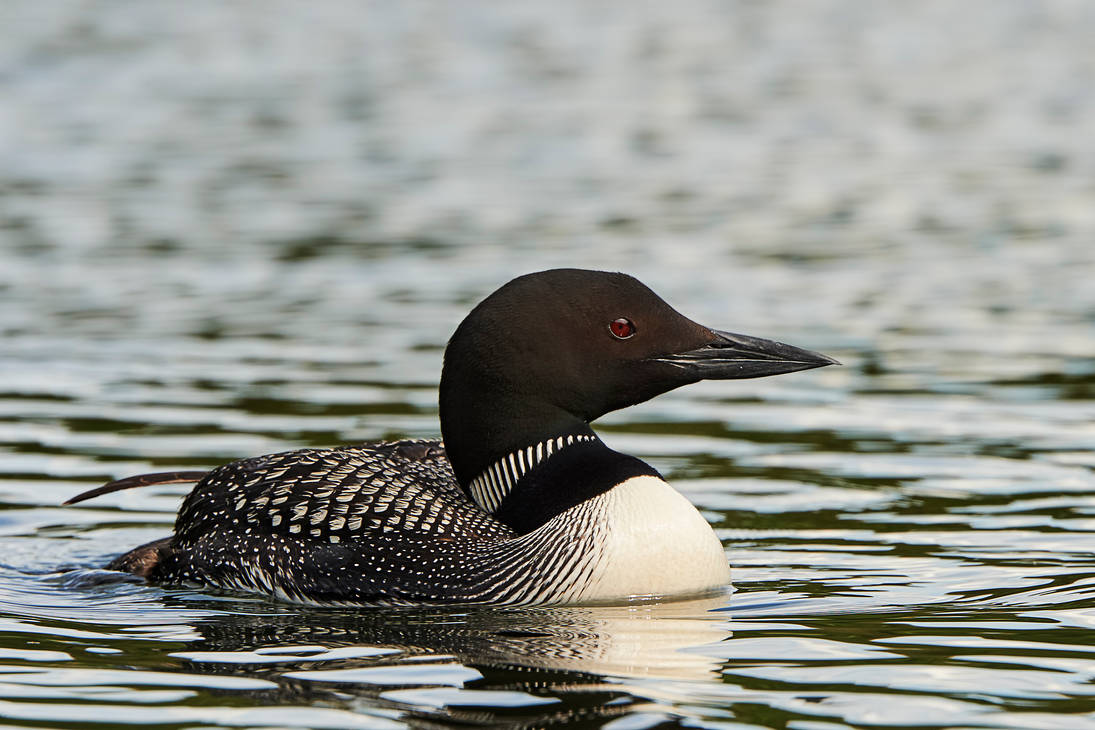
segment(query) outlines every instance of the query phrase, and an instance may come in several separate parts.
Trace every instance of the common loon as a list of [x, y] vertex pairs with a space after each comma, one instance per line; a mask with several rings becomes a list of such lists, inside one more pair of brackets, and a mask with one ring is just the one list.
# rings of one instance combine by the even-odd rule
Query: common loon
[[161, 583], [203, 585], [257, 592], [296, 602], [349, 605], [439, 603], [540, 604], [618, 602], [641, 596], [679, 596], [716, 590], [729, 583], [729, 567], [719, 540], [696, 508], [645, 462], [606, 447], [589, 425], [604, 414], [699, 380], [761, 377], [835, 364], [830, 357], [777, 342], [710, 329], [683, 317], [638, 280], [625, 274], [560, 268], [518, 277], [487, 297], [459, 324], [444, 353], [439, 402], [442, 442], [413, 440], [322, 449], [311, 448], [239, 460], [208, 471], [148, 474], [113, 482], [71, 498], [66, 505], [129, 487], [197, 481], [181, 506], [173, 535], [135, 548], [107, 565]]

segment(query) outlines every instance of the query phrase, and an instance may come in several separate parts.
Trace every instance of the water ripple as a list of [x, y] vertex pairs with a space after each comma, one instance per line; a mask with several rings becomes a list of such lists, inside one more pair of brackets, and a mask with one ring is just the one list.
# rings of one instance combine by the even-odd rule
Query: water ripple
[[[0, 24], [0, 638], [0, 717], [11, 724], [341, 728], [447, 724], [773, 727], [797, 730], [886, 726], [1079, 729], [1095, 726], [1090, 630], [1095, 629], [1095, 249], [1092, 44], [1095, 14], [1084, 2], [759, 3], [693, 1], [622, 9], [580, 2], [511, 5], [335, 2], [268, 9], [203, 1], [174, 6], [13, 1]], [[712, 325], [790, 341], [836, 355], [846, 366], [758, 381], [703, 383], [603, 419], [605, 441], [652, 463], [699, 506], [727, 547], [735, 589], [710, 600], [610, 608], [319, 610], [217, 591], [150, 586], [101, 569], [120, 550], [168, 534], [185, 485], [125, 491], [67, 509], [63, 500], [107, 480], [145, 471], [204, 469], [259, 452], [437, 433], [436, 388], [445, 341], [467, 308], [510, 276], [555, 266], [623, 269], [638, 275], [682, 311]]]

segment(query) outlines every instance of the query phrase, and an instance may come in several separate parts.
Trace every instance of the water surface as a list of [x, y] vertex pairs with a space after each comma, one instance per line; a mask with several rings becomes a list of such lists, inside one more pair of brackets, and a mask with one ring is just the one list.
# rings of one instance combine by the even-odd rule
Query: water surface
[[[844, 727], [1095, 728], [1095, 145], [1095, 15], [1087, 3], [677, 3], [660, 10], [572, 2], [533, 6], [333, 3], [270, 9], [199, 2], [167, 10], [141, 3], [9, 3], [0, 13], [0, 719], [23, 727], [381, 727], [432, 723], [646, 727], [664, 724], [828, 730]], [[823, 350], [846, 365], [764, 380], [699, 384], [603, 419], [599, 430], [610, 446], [648, 459], [704, 511], [723, 541], [734, 572], [731, 592], [708, 600], [610, 608], [324, 610], [211, 591], [147, 586], [98, 569], [117, 552], [168, 533], [185, 485], [130, 490], [66, 509], [60, 502], [103, 481], [145, 471], [205, 468], [260, 452], [436, 434], [436, 386], [445, 339], [472, 304], [515, 274], [561, 265], [629, 270], [697, 321]]]

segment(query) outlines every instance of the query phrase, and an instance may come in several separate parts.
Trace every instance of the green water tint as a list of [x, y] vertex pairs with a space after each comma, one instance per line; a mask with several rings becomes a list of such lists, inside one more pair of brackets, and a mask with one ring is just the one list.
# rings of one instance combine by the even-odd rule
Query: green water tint
[[[223, 403], [188, 404], [190, 376], [161, 373], [161, 397], [148, 404], [148, 381], [115, 380], [126, 413], [94, 419], [92, 398], [3, 397], [8, 427], [21, 435], [7, 452], [2, 530], [6, 557], [0, 597], [0, 714], [15, 724], [96, 728], [124, 723], [157, 727], [373, 727], [389, 723], [585, 724], [728, 723], [749, 727], [1084, 727], [1094, 714], [1095, 629], [1095, 485], [1090, 454], [1077, 448], [1077, 416], [1092, 403], [1000, 398], [911, 394], [878, 395], [872, 376], [857, 374], [769, 381], [760, 395], [714, 397], [699, 387], [614, 416], [600, 428], [608, 444], [650, 460], [702, 509], [723, 540], [734, 571], [734, 593], [705, 599], [628, 606], [519, 609], [315, 609], [202, 590], [164, 589], [126, 581], [93, 568], [124, 547], [167, 533], [184, 485], [111, 494], [78, 510], [55, 505], [100, 478], [157, 465], [211, 466], [228, 449], [261, 451], [331, 427], [347, 413], [308, 404], [328, 398], [396, 405], [367, 410], [359, 424], [410, 418], [406, 435], [428, 435], [433, 416], [426, 386], [352, 384], [332, 362], [333, 379], [253, 384], [224, 378]], [[992, 414], [1002, 409], [1028, 430], [1045, 420], [1040, 442], [1004, 443]], [[210, 379], [233, 366], [215, 355], [203, 364]], [[929, 416], [953, 407], [970, 418], [954, 421]], [[885, 416], [838, 427], [864, 409]], [[254, 388], [270, 394], [260, 400], [238, 398]], [[433, 358], [436, 353], [407, 351], [407, 358]], [[1049, 442], [1068, 432], [1059, 450]], [[956, 432], [949, 443], [936, 430]]]
[[[161, 5], [15, 2], [0, 26], [0, 526], [0, 724], [19, 727], [332, 728], [447, 725], [784, 728], [1095, 728], [1095, 222], [1091, 214], [1094, 16], [1083, 3], [982, 0], [896, 4], [687, 2], [611, 11], [596, 3], [461, 3], [458, 13], [411, 3], [267, 7], [193, 3], [168, 15]], [[515, 275], [559, 265], [629, 271], [694, 320], [827, 352], [845, 366], [741, 383], [701, 383], [605, 418], [598, 429], [610, 446], [650, 461], [699, 507], [724, 541], [735, 592], [711, 600], [621, 608], [322, 610], [209, 591], [145, 586], [96, 569], [124, 549], [168, 534], [185, 485], [132, 490], [62, 510], [61, 501], [107, 480], [142, 472], [201, 469], [255, 454], [384, 438], [437, 436], [436, 391], [444, 342], [473, 303]]]

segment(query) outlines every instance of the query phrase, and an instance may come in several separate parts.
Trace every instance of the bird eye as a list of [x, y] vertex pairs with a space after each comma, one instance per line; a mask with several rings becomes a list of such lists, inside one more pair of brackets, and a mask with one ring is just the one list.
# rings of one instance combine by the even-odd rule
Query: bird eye
[[635, 327], [629, 319], [625, 318], [617, 318], [608, 325], [612, 335], [619, 339], [627, 339], [633, 336], [636, 332]]

